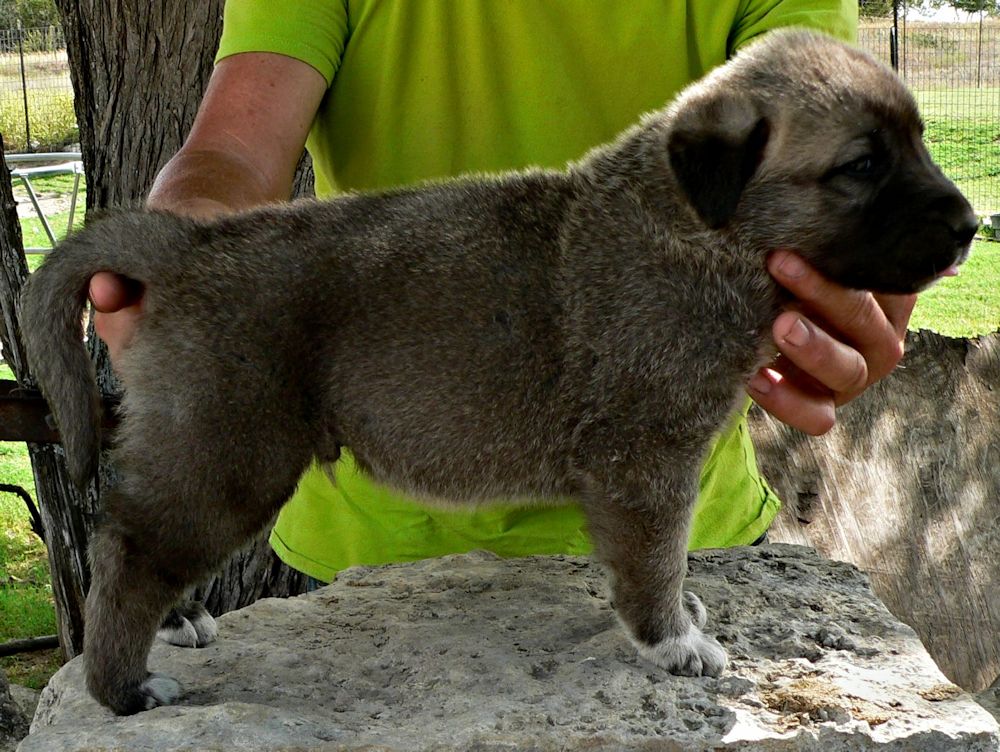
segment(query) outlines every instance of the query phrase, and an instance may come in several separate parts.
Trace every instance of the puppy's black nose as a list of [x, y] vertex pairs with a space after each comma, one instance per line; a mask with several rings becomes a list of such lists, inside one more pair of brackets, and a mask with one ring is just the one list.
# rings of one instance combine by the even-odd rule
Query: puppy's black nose
[[953, 236], [958, 244], [963, 247], [969, 244], [972, 240], [979, 228], [979, 222], [978, 217], [973, 214], [968, 214], [957, 221], [950, 222], [950, 228]]
[[979, 228], [979, 219], [972, 207], [962, 194], [953, 190], [943, 192], [927, 206], [927, 220], [941, 222], [947, 227], [952, 238], [957, 246], [965, 248], [972, 240]]

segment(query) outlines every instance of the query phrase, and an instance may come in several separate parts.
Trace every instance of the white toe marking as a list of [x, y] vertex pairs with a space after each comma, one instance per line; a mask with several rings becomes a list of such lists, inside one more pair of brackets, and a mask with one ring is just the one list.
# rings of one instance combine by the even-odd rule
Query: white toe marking
[[149, 678], [141, 685], [140, 689], [146, 696], [146, 710], [159, 706], [172, 704], [181, 694], [181, 686], [177, 681], [168, 676], [161, 674], [151, 674]]
[[197, 647], [203, 647], [215, 641], [218, 635], [218, 626], [214, 618], [206, 611], [203, 612], [193, 617], [190, 622], [197, 635]]
[[166, 642], [177, 646], [184, 647], [193, 648], [198, 646], [199, 636], [197, 629], [190, 621], [184, 619], [182, 624], [175, 628], [160, 627], [157, 632], [157, 637]]
[[704, 627], [707, 622], [707, 611], [698, 596], [689, 591], [684, 591], [682, 596], [685, 607], [695, 626], [699, 628]]
[[673, 673], [691, 676], [719, 676], [726, 666], [727, 658], [725, 651], [714, 639], [705, 636], [693, 623], [685, 634], [679, 637], [668, 637], [653, 645], [644, 644], [632, 638], [632, 642], [636, 647], [641, 657]]

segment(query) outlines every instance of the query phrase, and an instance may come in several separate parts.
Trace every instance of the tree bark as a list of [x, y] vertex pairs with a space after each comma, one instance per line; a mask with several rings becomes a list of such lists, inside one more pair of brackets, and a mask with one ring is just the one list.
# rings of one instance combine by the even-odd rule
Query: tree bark
[[28, 275], [28, 270], [23, 247], [22, 235], [14, 200], [10, 173], [3, 158], [4, 152], [3, 137], [0, 133], [0, 268], [2, 291], [0, 298], [0, 311], [2, 315], [2, 325], [0, 329], [4, 360], [9, 364], [19, 384], [26, 387], [27, 370], [17, 322], [16, 307], [17, 296]]
[[[28, 443], [43, 528], [47, 531], [46, 539], [54, 601], [56, 605], [58, 637], [65, 658], [76, 656], [82, 647], [83, 631], [83, 607], [89, 576], [85, 553], [97, 510], [97, 499], [93, 489], [84, 497], [77, 491], [66, 474], [61, 448], [51, 445]], [[17, 324], [16, 302], [28, 272], [12, 190], [10, 172], [0, 158], [0, 265], [3, 271], [0, 280], [0, 305], [3, 315], [3, 325], [0, 329], [5, 360], [10, 366], [19, 385], [30, 388], [34, 384], [26, 364]], [[0, 139], [0, 157], [3, 151]]]
[[[0, 298], [3, 320], [0, 330], [0, 339], [3, 343], [3, 357], [14, 373], [14, 377], [21, 386], [27, 386], [26, 381], [28, 370], [24, 360], [24, 349], [21, 345], [21, 335], [17, 325], [17, 296], [28, 275], [28, 263], [24, 256], [24, 244], [21, 238], [21, 224], [17, 218], [17, 203], [14, 199], [14, 192], [6, 160], [0, 159], [0, 271], [3, 294]], [[4, 155], [3, 133], [0, 133], [0, 157]]]
[[[189, 0], [177, 3], [149, 3], [142, 0], [56, 0], [63, 21], [87, 184], [87, 211], [114, 206], [140, 206], [161, 166], [177, 151], [190, 128], [211, 72], [221, 27], [223, 0]], [[90, 582], [85, 551], [100, 507], [97, 489], [82, 499], [66, 476], [61, 447], [29, 444], [42, 518], [48, 532], [48, 546], [62, 652], [70, 658], [82, 650], [84, 597]], [[302, 592], [306, 578], [280, 564], [262, 537], [237, 557], [219, 575], [205, 586], [211, 611], [216, 614], [246, 605], [262, 595], [280, 596]], [[7, 174], [4, 176], [3, 227], [6, 238], [3, 253], [4, 296], [3, 321], [4, 348], [20, 384], [30, 384], [19, 343], [13, 301], [27, 273]], [[121, 389], [111, 370], [104, 346], [92, 335], [88, 339], [97, 368], [99, 384], [107, 396]], [[98, 488], [114, 483], [114, 471], [104, 461]]]
[[762, 471], [786, 505], [771, 531], [771, 540], [811, 545], [830, 558], [851, 561], [870, 575], [874, 590], [896, 616], [913, 627], [946, 676], [969, 691], [980, 691], [1000, 677], [1000, 602], [996, 597], [996, 584], [1000, 579], [1000, 558], [996, 553], [1000, 530], [1000, 435], [1000, 332], [973, 339], [953, 339], [923, 331], [908, 334], [906, 356], [898, 369], [839, 411], [837, 426], [825, 436], [812, 438], [797, 432], [758, 410], [751, 413], [751, 429]]

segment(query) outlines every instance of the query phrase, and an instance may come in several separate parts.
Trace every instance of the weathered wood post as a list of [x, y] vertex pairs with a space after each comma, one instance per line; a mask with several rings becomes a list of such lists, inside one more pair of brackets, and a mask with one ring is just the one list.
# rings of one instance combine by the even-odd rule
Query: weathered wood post
[[[69, 480], [60, 448], [55, 445], [28, 443], [40, 511], [45, 531], [53, 594], [56, 605], [59, 642], [65, 657], [74, 657], [83, 647], [83, 605], [89, 582], [89, 573], [85, 553], [98, 508], [97, 496], [93, 489], [85, 496], [80, 495]], [[26, 364], [17, 325], [16, 300], [28, 272], [11, 184], [11, 176], [2, 158], [3, 146], [0, 139], [0, 266], [2, 270], [0, 281], [0, 302], [4, 324], [0, 329], [4, 356], [20, 386], [31, 387], [33, 383]]]

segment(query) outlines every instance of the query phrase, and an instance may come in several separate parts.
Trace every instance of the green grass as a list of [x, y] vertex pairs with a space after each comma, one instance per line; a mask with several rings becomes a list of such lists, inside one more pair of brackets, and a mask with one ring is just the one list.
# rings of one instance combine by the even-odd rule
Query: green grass
[[[79, 136], [73, 104], [73, 94], [71, 90], [30, 89], [28, 97], [28, 115], [32, 150], [37, 151], [57, 150], [79, 141]], [[4, 96], [0, 101], [0, 133], [3, 133], [5, 149], [11, 152], [26, 152], [28, 148], [24, 116], [24, 103], [21, 97]]]
[[996, 115], [995, 108], [1000, 99], [1000, 88], [992, 87], [956, 86], [958, 87], [934, 87], [913, 89], [913, 93], [920, 108], [921, 114], [924, 118], [942, 121], [955, 117], [984, 121], [995, 120]]
[[966, 195], [981, 215], [1000, 211], [1000, 88], [965, 87], [922, 89], [914, 92], [927, 128], [924, 137], [931, 154], [944, 171]]
[[[0, 492], [0, 557], [0, 596], [10, 587], [35, 591], [48, 585], [44, 543], [31, 531], [29, 515], [21, 498], [12, 493]], [[0, 442], [0, 480], [20, 486], [34, 498], [33, 476], [24, 444], [9, 442]], [[31, 632], [19, 634], [8, 625], [4, 616], [4, 609], [0, 608], [0, 640], [18, 637], [31, 636]], [[28, 600], [34, 602], [34, 595], [28, 595]]]
[[[45, 562], [45, 546], [31, 530], [29, 516], [22, 499], [15, 494], [0, 491], [0, 584], [3, 588], [24, 586], [28, 588], [47, 586], [48, 579]], [[34, 485], [33, 476], [25, 445], [13, 442], [0, 442], [0, 482], [17, 485], [23, 488], [34, 498]], [[31, 636], [12, 634], [4, 618], [4, 610], [0, 608], [0, 640], [18, 636]], [[13, 379], [9, 367], [0, 365], [0, 378]]]
[[0, 658], [0, 669], [4, 672], [11, 683], [28, 687], [38, 690], [43, 689], [51, 677], [61, 666], [63, 662], [60, 650], [53, 649]]
[[[29, 515], [21, 498], [14, 494], [0, 492], [0, 642], [56, 633], [56, 623], [45, 546], [31, 529]], [[39, 653], [0, 659], [0, 667], [12, 682], [40, 689], [62, 661], [58, 651], [43, 651]], [[34, 498], [33, 478], [25, 444], [0, 441], [0, 482], [19, 485]], [[0, 378], [9, 379], [13, 376], [4, 365], [0, 370]]]
[[951, 337], [970, 337], [995, 331], [1000, 329], [1000, 242], [977, 241], [974, 245], [970, 258], [962, 267], [959, 276], [945, 279], [920, 295], [910, 323], [910, 329], [930, 329]]
[[[42, 225], [41, 220], [33, 217], [22, 218], [22, 239], [25, 248], [48, 248], [52, 245]], [[46, 216], [50, 227], [58, 240], [65, 235], [69, 214], [68, 212], [61, 212]], [[83, 226], [83, 211], [82, 207], [74, 214], [74, 228], [78, 229]], [[32, 254], [28, 256], [29, 265], [33, 268], [41, 261], [41, 257], [36, 254]]]
[[979, 213], [984, 214], [1000, 211], [1000, 113], [992, 123], [977, 120], [952, 118], [946, 121], [927, 119], [926, 142], [932, 155], [941, 168], [958, 186], [972, 203]]
[[[73, 191], [74, 175], [64, 175], [41, 176], [32, 179], [32, 186], [39, 199], [58, 197], [68, 199]], [[23, 217], [21, 223], [24, 247], [29, 248], [47, 248], [51, 246], [40, 219], [35, 215], [32, 207], [30, 216]], [[76, 230], [83, 226], [84, 220], [86, 197], [85, 182], [81, 176], [73, 226]], [[68, 211], [45, 215], [57, 239], [63, 237], [67, 229]], [[30, 206], [28, 195], [20, 180], [14, 179], [13, 184], [15, 198], [19, 203]], [[29, 255], [29, 266], [35, 268], [42, 258], [37, 255]]]
[[[32, 185], [39, 196], [50, 196], [57, 197], [64, 196], [68, 198], [72, 191], [74, 183], [74, 174], [55, 174], [53, 175], [41, 175], [32, 179]], [[85, 190], [85, 183], [81, 175], [80, 190], [82, 196]], [[20, 181], [14, 181], [15, 191], [21, 190]]]
[[1000, 88], [978, 88], [968, 87], [925, 89], [914, 92], [926, 125], [925, 140], [932, 155], [944, 171], [966, 195], [980, 214], [984, 214], [1000, 211]]

